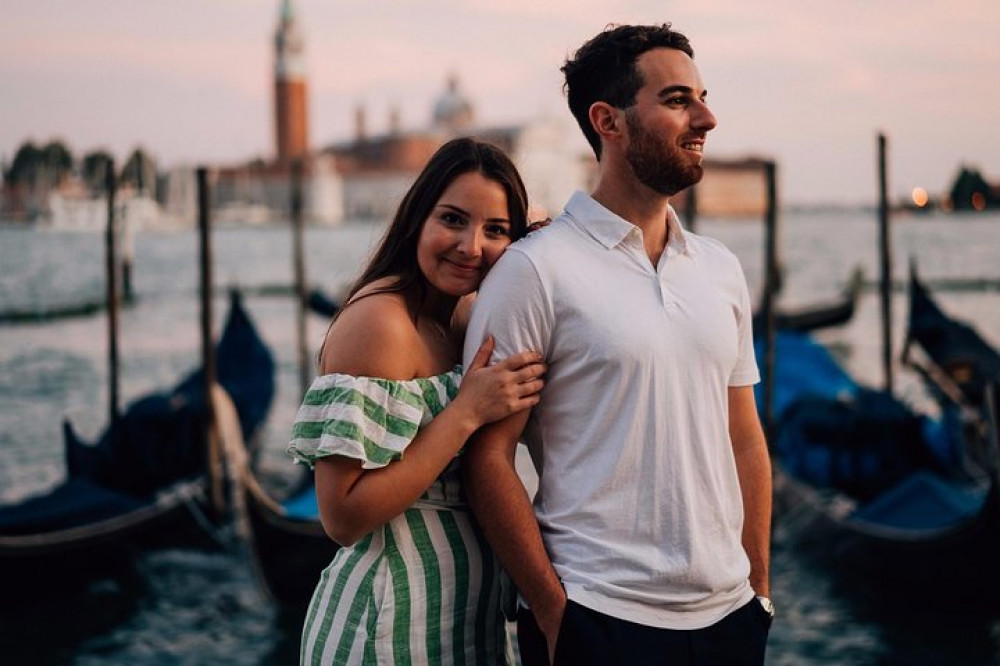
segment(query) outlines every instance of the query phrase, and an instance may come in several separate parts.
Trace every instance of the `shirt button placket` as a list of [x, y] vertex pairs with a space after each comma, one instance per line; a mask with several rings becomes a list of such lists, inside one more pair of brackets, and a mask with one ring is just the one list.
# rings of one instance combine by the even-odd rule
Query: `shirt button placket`
[[668, 312], [676, 308], [678, 304], [672, 295], [672, 291], [668, 283], [669, 268], [671, 257], [670, 252], [672, 248], [668, 245], [664, 250], [659, 263], [656, 277], [664, 310]]
[[677, 307], [677, 304], [671, 295], [671, 291], [663, 276], [658, 275], [657, 279], [661, 300], [664, 310], [669, 312]]

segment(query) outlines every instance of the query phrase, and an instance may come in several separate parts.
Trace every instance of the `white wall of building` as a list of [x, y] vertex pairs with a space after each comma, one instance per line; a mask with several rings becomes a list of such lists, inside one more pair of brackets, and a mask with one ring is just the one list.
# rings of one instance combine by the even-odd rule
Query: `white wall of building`
[[573, 124], [557, 118], [539, 118], [525, 124], [517, 136], [512, 157], [522, 176], [532, 205], [545, 209], [552, 216], [556, 216], [575, 189], [586, 189], [588, 148], [583, 140], [574, 136], [580, 133]]
[[387, 222], [393, 217], [403, 197], [416, 178], [416, 173], [395, 171], [343, 176], [344, 219], [351, 221], [368, 220]]

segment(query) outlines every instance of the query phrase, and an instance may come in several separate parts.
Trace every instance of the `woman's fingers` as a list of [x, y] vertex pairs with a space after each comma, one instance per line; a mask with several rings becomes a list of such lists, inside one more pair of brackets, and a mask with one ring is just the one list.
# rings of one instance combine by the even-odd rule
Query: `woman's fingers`
[[470, 365], [469, 371], [485, 367], [488, 363], [494, 348], [495, 343], [492, 335], [487, 335], [487, 336], [476, 353]]
[[530, 222], [528, 229], [529, 232], [534, 231], [548, 225], [551, 221], [551, 218], [545, 208], [533, 204], [528, 207], [527, 218]]
[[519, 400], [540, 392], [544, 386], [543, 376], [547, 370], [547, 365], [541, 360], [541, 356], [535, 352], [521, 352], [506, 359], [497, 366], [499, 370], [510, 373], [512, 395]]
[[544, 380], [539, 378], [523, 382], [518, 385], [519, 398], [524, 398], [538, 394], [544, 387]]
[[487, 364], [495, 347], [493, 337], [488, 335], [471, 361], [460, 392], [477, 404], [484, 422], [491, 422], [516, 412], [533, 407], [541, 400], [539, 394], [545, 384], [543, 377], [547, 367], [539, 353], [530, 351], [515, 354], [491, 366]]
[[546, 217], [545, 219], [537, 220], [529, 224], [527, 228], [528, 233], [538, 230], [547, 226], [551, 223], [551, 218]]
[[536, 362], [521, 367], [516, 372], [516, 377], [519, 382], [523, 383], [543, 377], [548, 367], [544, 363]]
[[495, 348], [494, 338], [488, 335], [474, 356], [462, 381], [458, 396], [455, 400], [471, 406], [481, 423], [490, 423], [538, 404], [540, 399], [539, 393], [545, 385], [543, 376], [547, 369], [541, 355], [535, 352], [522, 352], [489, 366], [489, 360]]
[[511, 356], [504, 360], [501, 365], [506, 369], [511, 370], [515, 370], [522, 369], [528, 366], [538, 365], [543, 366], [542, 372], [544, 372], [544, 364], [542, 361], [542, 356], [536, 352], [530, 351], [526, 351]]

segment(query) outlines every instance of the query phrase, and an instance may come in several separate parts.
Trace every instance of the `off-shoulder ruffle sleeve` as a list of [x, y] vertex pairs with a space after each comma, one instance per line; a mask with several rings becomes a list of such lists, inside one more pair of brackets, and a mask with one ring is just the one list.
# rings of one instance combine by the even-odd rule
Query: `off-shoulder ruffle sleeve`
[[395, 380], [334, 374], [317, 377], [307, 392], [293, 425], [292, 438], [287, 450], [295, 461], [313, 467], [318, 459], [331, 455], [340, 455], [360, 460], [366, 469], [382, 467], [400, 458], [420, 427], [436, 415], [457, 391], [459, 377], [456, 372], [429, 379]]

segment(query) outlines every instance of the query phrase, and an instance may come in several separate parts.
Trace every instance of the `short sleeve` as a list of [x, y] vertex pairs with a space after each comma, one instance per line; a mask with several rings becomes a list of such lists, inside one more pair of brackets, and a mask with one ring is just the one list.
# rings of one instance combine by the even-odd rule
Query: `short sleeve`
[[533, 262], [522, 252], [509, 248], [492, 269], [482, 284], [471, 312], [465, 340], [463, 359], [465, 366], [469, 366], [479, 347], [488, 335], [494, 335], [495, 345], [492, 360], [496, 362], [523, 351], [535, 351], [546, 357], [550, 351], [549, 346], [553, 322], [552, 307]]
[[313, 467], [318, 460], [331, 455], [340, 455], [362, 461], [363, 468], [370, 469], [382, 467], [400, 458], [422, 424], [432, 417], [419, 383], [415, 382], [351, 376], [343, 374], [332, 374], [317, 377], [307, 392], [295, 420], [287, 452], [297, 462]]
[[735, 387], [752, 385], [760, 382], [760, 375], [756, 360], [753, 342], [752, 311], [752, 306], [746, 281], [742, 268], [737, 260], [737, 266], [739, 285], [738, 360], [730, 375], [728, 386]]

